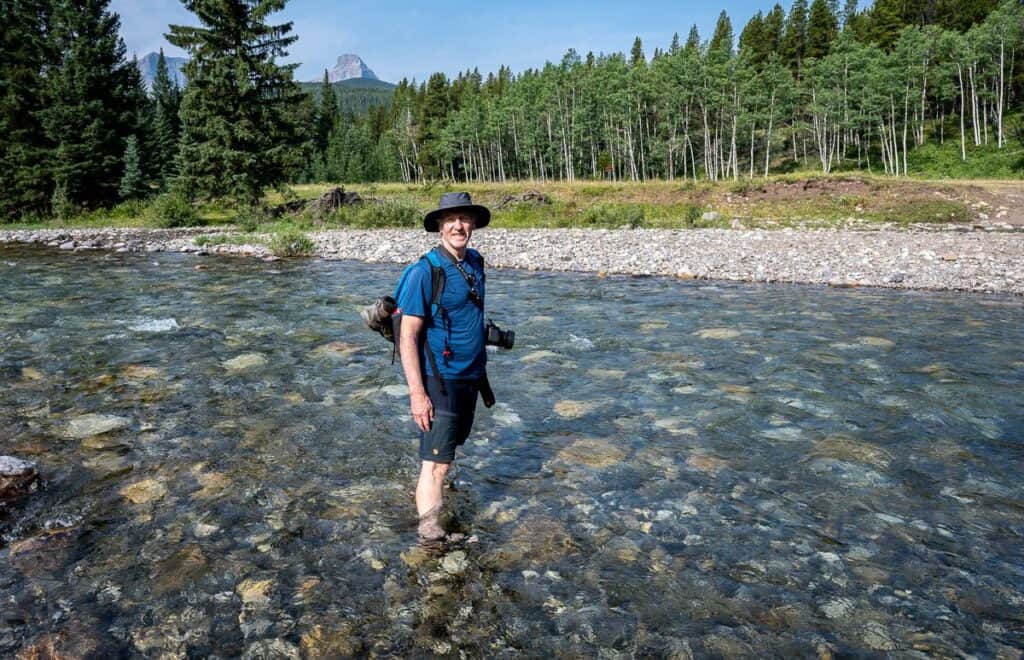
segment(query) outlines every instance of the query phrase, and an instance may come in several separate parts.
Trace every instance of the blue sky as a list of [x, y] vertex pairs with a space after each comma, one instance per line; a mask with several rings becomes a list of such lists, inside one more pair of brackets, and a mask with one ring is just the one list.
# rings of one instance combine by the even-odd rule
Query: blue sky
[[[626, 2], [622, 0], [558, 1], [521, 0], [514, 3], [473, 3], [461, 0], [443, 2], [291, 0], [283, 11], [270, 17], [273, 22], [292, 21], [299, 40], [292, 46], [288, 61], [302, 63], [296, 72], [298, 80], [318, 80], [342, 53], [357, 53], [380, 78], [395, 83], [404, 76], [422, 81], [438, 70], [451, 76], [475, 66], [485, 75], [505, 63], [515, 72], [543, 66], [546, 61], [558, 62], [570, 47], [580, 52], [628, 52], [636, 35], [642, 39], [648, 57], [656, 47], [666, 48], [677, 31], [684, 40], [692, 24], [697, 24], [703, 39], [710, 37], [720, 10], [727, 10], [737, 37], [748, 19], [758, 10], [769, 11], [775, 0], [736, 0], [694, 3], [674, 1]], [[130, 52], [142, 56], [163, 47], [167, 55], [182, 55], [163, 38], [169, 23], [199, 24], [178, 0], [112, 0], [111, 9], [121, 15], [122, 34]], [[787, 11], [791, 1], [782, 2]]]

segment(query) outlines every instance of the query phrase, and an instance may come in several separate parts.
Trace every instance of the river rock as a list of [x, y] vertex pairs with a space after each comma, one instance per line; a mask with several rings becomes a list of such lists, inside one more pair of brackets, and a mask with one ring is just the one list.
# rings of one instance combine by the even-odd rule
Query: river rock
[[469, 566], [465, 551], [457, 550], [444, 556], [441, 561], [441, 568], [447, 573], [451, 575], [460, 575], [466, 571]]
[[698, 337], [704, 339], [711, 339], [724, 340], [733, 339], [741, 335], [740, 331], [730, 328], [706, 328], [693, 333]]
[[309, 660], [324, 660], [336, 658], [349, 658], [358, 655], [362, 648], [355, 626], [352, 622], [334, 620], [315, 624], [305, 633], [301, 636], [300, 645], [303, 657]]
[[99, 414], [86, 414], [71, 420], [66, 429], [65, 433], [68, 438], [81, 439], [125, 428], [132, 423], [131, 419], [119, 416]]
[[861, 634], [861, 638], [865, 645], [874, 650], [879, 651], [891, 651], [897, 648], [896, 643], [885, 626], [877, 622], [869, 622], [864, 627]]
[[120, 494], [134, 504], [145, 504], [163, 499], [167, 493], [166, 487], [160, 482], [155, 479], [146, 479], [124, 487], [120, 490]]
[[590, 401], [562, 400], [554, 403], [554, 412], [561, 417], [569, 419], [574, 419], [585, 416], [597, 409], [597, 403]]
[[269, 595], [275, 585], [273, 579], [245, 579], [236, 586], [235, 591], [243, 603], [269, 604]]
[[0, 456], [0, 507], [5, 502], [34, 492], [38, 488], [39, 478], [36, 463], [11, 456]]
[[300, 649], [292, 643], [279, 639], [272, 640], [261, 640], [250, 645], [246, 650], [242, 656], [242, 660], [300, 660], [301, 656]]
[[247, 353], [223, 362], [222, 366], [231, 372], [240, 372], [260, 368], [266, 365], [268, 362], [267, 358], [258, 353]]
[[557, 460], [568, 463], [580, 464], [592, 468], [601, 469], [619, 463], [626, 457], [626, 452], [620, 447], [611, 441], [602, 439], [582, 439], [576, 441], [560, 450], [556, 456]]

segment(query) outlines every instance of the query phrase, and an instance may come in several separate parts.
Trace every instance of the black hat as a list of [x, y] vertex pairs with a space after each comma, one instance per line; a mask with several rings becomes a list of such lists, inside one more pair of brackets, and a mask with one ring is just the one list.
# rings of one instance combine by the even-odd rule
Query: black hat
[[439, 232], [438, 220], [445, 211], [463, 210], [471, 211], [476, 217], [475, 229], [485, 227], [490, 221], [490, 210], [483, 206], [473, 204], [469, 192], [453, 192], [441, 194], [438, 209], [429, 212], [424, 218], [424, 228], [429, 232]]

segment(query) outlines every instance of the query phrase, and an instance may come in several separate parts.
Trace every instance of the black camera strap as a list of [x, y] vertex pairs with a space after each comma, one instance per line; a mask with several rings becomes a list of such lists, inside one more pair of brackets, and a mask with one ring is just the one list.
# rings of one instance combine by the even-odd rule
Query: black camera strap
[[483, 308], [483, 302], [479, 295], [474, 277], [467, 273], [462, 263], [441, 244], [437, 246], [436, 250], [448, 259], [460, 274], [466, 282], [470, 292], [470, 300], [479, 307]]

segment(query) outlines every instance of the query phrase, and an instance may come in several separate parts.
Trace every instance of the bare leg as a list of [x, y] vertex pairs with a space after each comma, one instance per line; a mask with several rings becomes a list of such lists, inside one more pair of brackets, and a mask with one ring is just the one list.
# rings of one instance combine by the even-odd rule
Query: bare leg
[[445, 477], [449, 468], [449, 464], [426, 461], [422, 461], [420, 474], [416, 490], [416, 502], [419, 519], [419, 530], [420, 536], [429, 539], [435, 539], [444, 536], [444, 532], [440, 525], [439, 516], [443, 502], [442, 490]]

